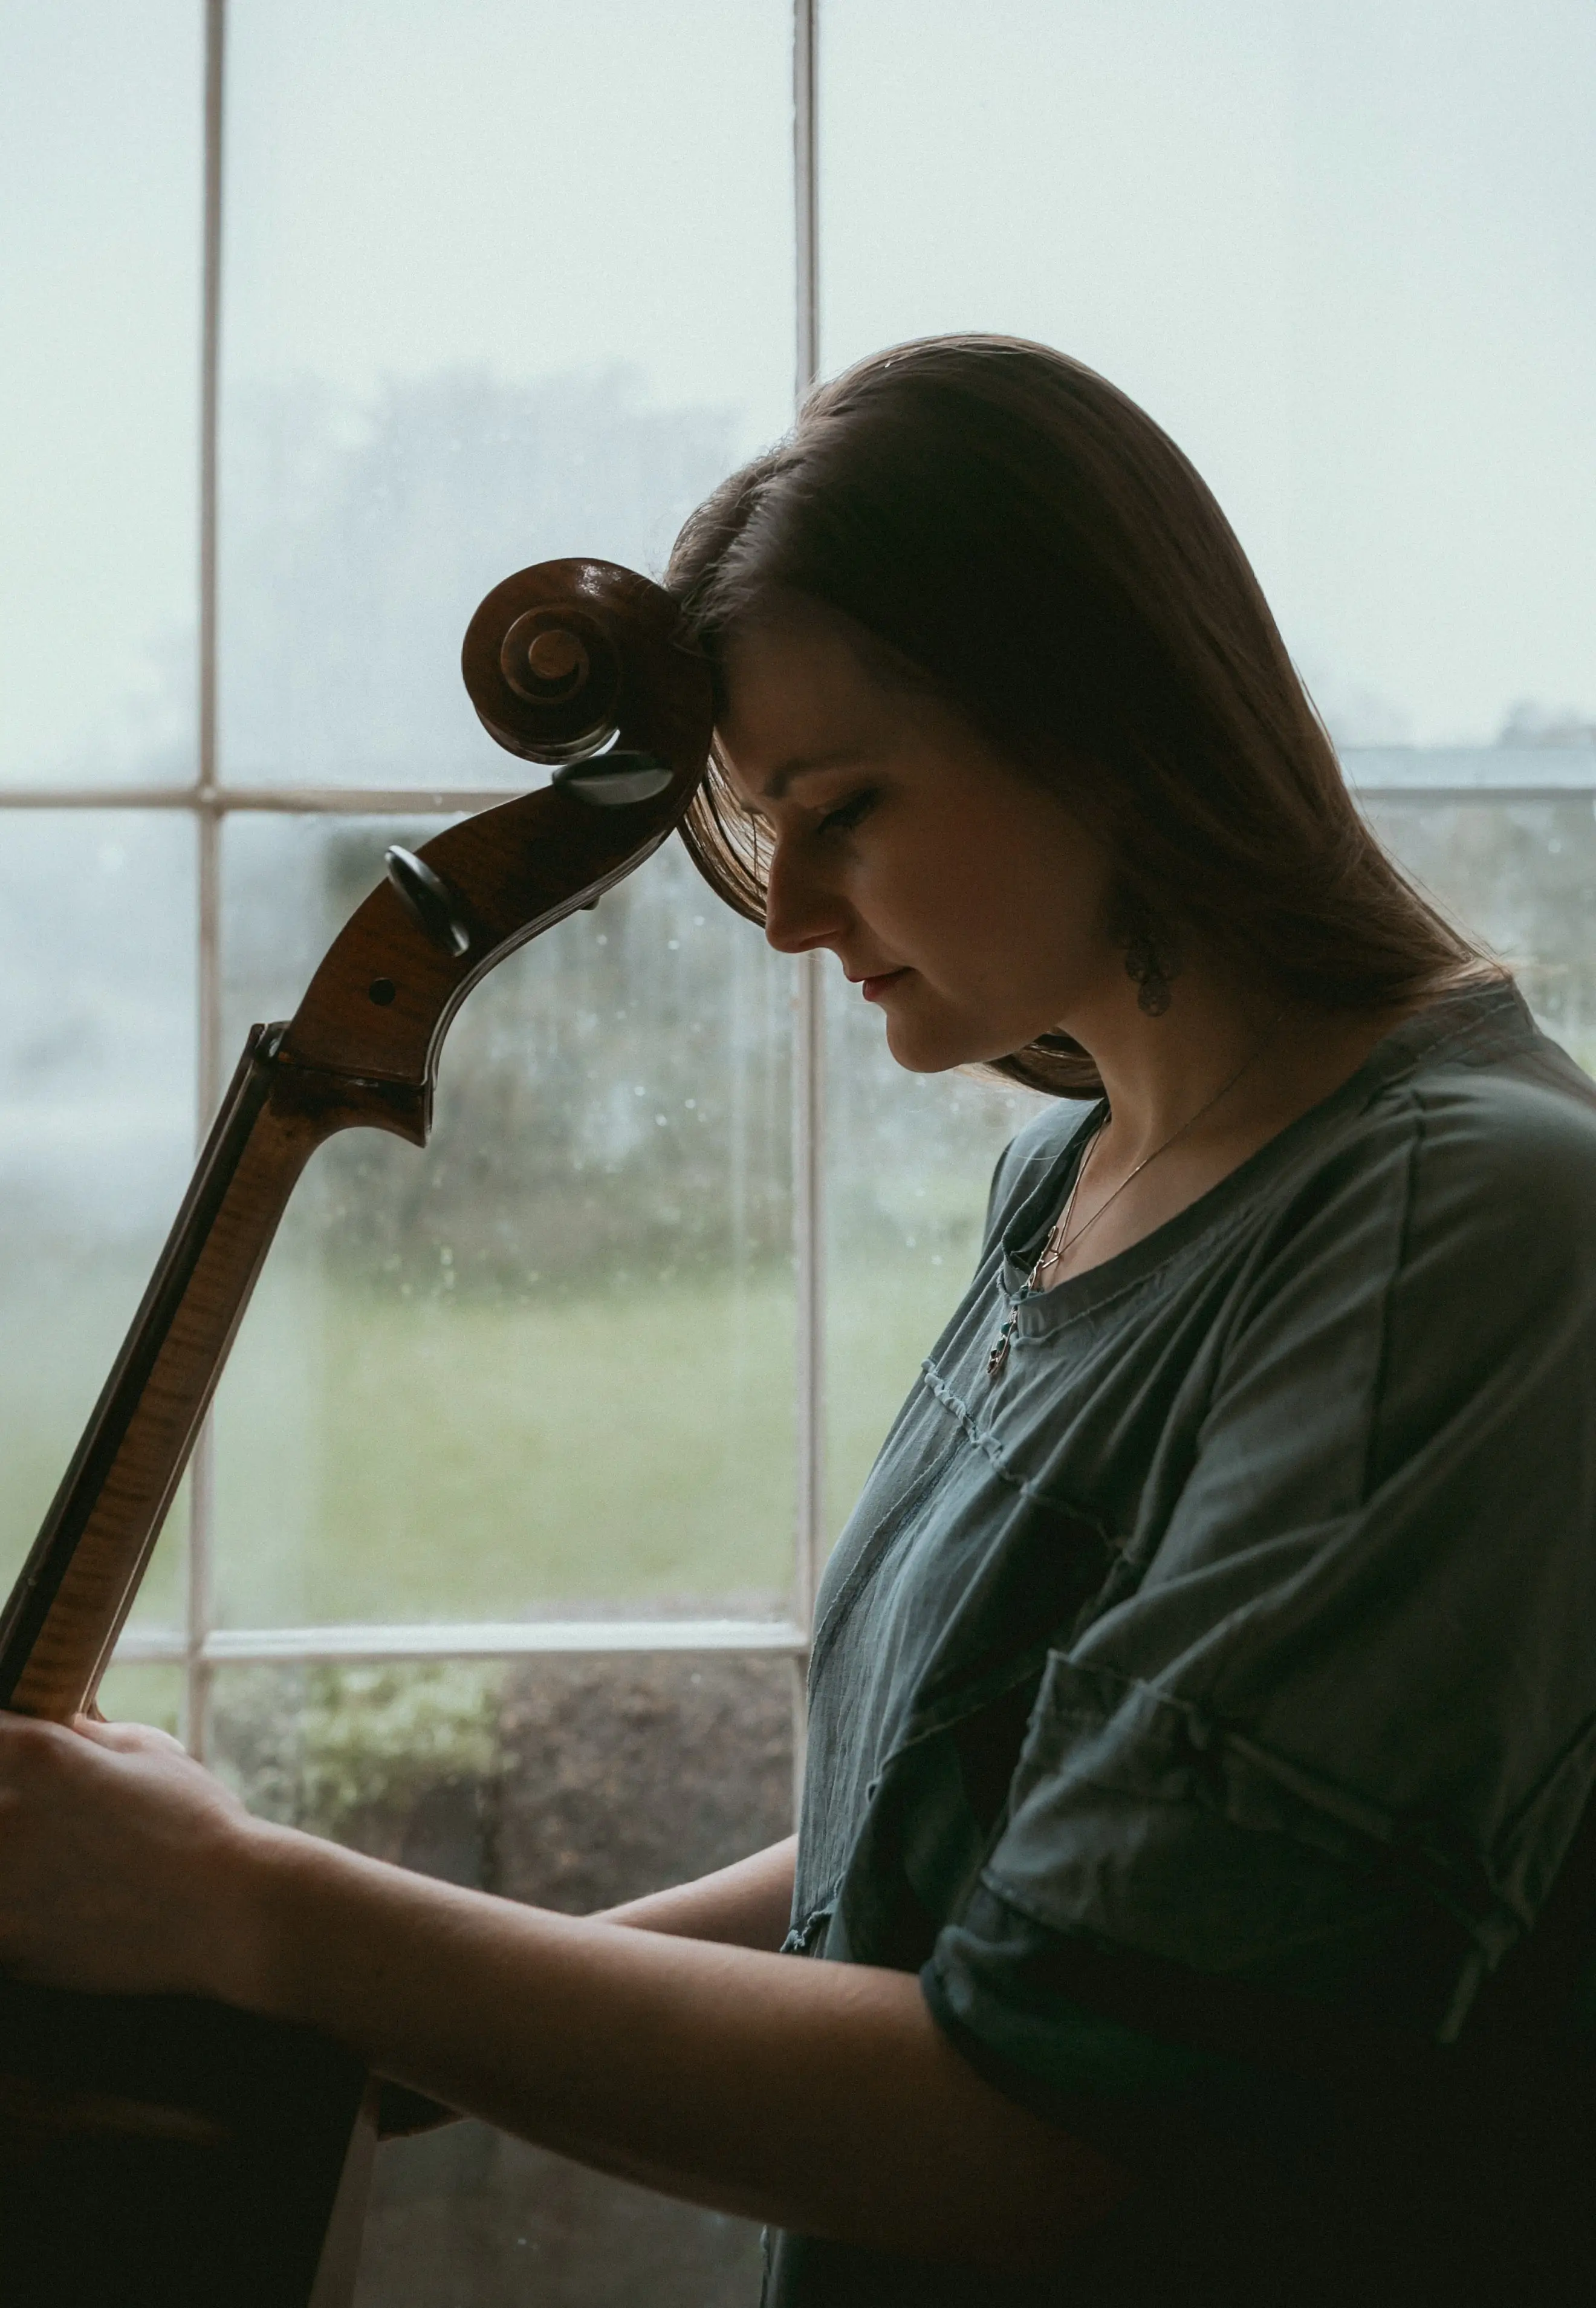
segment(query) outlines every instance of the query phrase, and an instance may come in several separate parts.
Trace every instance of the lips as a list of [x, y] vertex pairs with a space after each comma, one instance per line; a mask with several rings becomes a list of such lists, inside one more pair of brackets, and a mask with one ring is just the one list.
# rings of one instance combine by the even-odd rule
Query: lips
[[858, 981], [862, 996], [867, 1001], [876, 1000], [886, 988], [909, 973], [905, 967], [885, 972], [866, 976]]

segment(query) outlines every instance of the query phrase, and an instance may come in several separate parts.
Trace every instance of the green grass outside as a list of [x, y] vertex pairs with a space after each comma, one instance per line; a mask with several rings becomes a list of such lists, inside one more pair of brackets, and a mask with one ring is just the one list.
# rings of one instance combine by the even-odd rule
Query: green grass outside
[[267, 1277], [224, 1382], [218, 1417], [218, 1614], [228, 1624], [511, 1617], [582, 1612], [782, 1610], [789, 1578], [793, 1498], [792, 1323], [786, 1278], [668, 1285], [545, 1304], [385, 1296], [292, 1268]]
[[[785, 1613], [789, 1604], [794, 1503], [793, 1281], [785, 1271], [650, 1285], [558, 1304], [398, 1298], [287, 1267], [268, 1271], [239, 1339], [219, 1399], [217, 1609], [221, 1623], [238, 1625], [642, 1613]], [[962, 1283], [964, 1265], [886, 1249], [833, 1275], [828, 1353], [830, 1520], [838, 1529], [886, 1427]], [[80, 1289], [7, 1303], [10, 1415], [0, 1431], [5, 1576], [19, 1563], [64, 1466], [115, 1339], [100, 1287], [86, 1276]], [[176, 1625], [182, 1614], [182, 1512], [159, 1546], [136, 1614], [145, 1625]]]

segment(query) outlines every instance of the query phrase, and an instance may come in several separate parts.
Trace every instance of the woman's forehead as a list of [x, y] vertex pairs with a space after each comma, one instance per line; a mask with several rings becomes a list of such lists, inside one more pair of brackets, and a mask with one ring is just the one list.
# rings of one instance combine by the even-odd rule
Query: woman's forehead
[[760, 699], [819, 692], [828, 697], [862, 700], [876, 695], [881, 687], [841, 621], [817, 610], [762, 620], [742, 627], [728, 637], [722, 653], [722, 676], [734, 710], [745, 698]]
[[764, 624], [748, 629], [731, 641], [723, 659], [724, 706], [717, 720], [717, 736], [729, 766], [750, 788], [760, 787], [795, 762], [802, 763], [879, 744], [906, 703], [873, 677], [840, 629], [808, 620], [799, 624]]

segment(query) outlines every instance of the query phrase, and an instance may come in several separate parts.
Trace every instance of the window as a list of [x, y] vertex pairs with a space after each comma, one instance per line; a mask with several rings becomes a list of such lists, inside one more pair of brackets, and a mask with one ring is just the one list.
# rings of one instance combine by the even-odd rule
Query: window
[[[30, 1538], [150, 1266], [208, 1113], [251, 1020], [286, 1014], [383, 851], [511, 788], [521, 773], [476, 728], [454, 667], [476, 599], [512, 567], [568, 551], [657, 568], [682, 514], [788, 417], [794, 380], [906, 334], [999, 328], [1064, 344], [1125, 384], [1187, 447], [1236, 522], [1374, 822], [1425, 883], [1517, 961], [1541, 1017], [1596, 1068], [1596, 463], [1592, 18], [1575, 0], [1302, 4], [1104, 0], [59, 0], [0, 31], [0, 272], [8, 312], [0, 382], [0, 1552], [7, 1576]], [[578, 1909], [709, 1864], [784, 1831], [794, 1768], [794, 1693], [816, 1566], [971, 1259], [991, 1158], [1031, 1107], [1025, 1094], [897, 1074], [871, 1013], [722, 914], [676, 849], [495, 974], [452, 1029], [427, 1154], [362, 1132], [326, 1149], [297, 1194], [121, 1652], [111, 1703], [176, 1723], [262, 1805], [433, 1871]], [[362, 2295], [386, 2308], [512, 2297], [532, 2274], [550, 2300], [690, 2302], [747, 2298], [752, 2236], [466, 2127], [386, 2150]]]

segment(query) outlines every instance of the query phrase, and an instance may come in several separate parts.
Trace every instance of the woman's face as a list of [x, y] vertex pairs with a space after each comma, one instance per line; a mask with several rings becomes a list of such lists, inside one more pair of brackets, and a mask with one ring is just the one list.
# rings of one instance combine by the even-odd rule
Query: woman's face
[[867, 667], [838, 624], [806, 614], [749, 631], [730, 648], [725, 666], [728, 707], [716, 733], [725, 767], [743, 801], [765, 821], [771, 842], [766, 934], [784, 952], [822, 947], [836, 953], [848, 979], [883, 1011], [888, 1046], [899, 1064], [930, 1072], [1009, 1054], [1040, 1033], [1090, 1019], [1106, 1001], [1121, 1007], [1128, 983], [1108, 927], [1112, 875], [1108, 855], [1059, 800], [1008, 767], [961, 717], [939, 701], [885, 682]]

